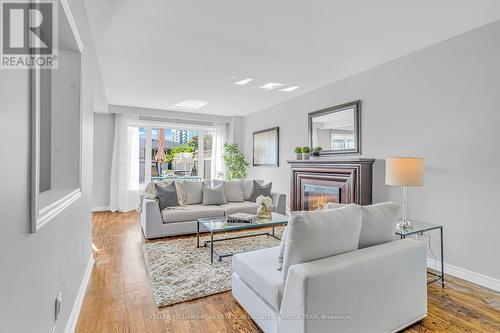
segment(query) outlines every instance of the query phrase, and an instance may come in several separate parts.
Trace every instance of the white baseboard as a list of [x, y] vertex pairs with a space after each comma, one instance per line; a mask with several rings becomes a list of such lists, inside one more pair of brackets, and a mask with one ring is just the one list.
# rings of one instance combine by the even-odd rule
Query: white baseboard
[[82, 307], [86, 291], [88, 286], [95, 261], [92, 253], [89, 261], [81, 284], [75, 301], [69, 318], [64, 333], [73, 333], [75, 332], [81, 308]]
[[[496, 291], [500, 292], [500, 280], [498, 279], [474, 272], [452, 265], [444, 263], [444, 268], [445, 274], [448, 274], [476, 284]], [[437, 260], [431, 258], [427, 258], [427, 266], [430, 268], [440, 270], [441, 266], [441, 262]]]
[[111, 211], [110, 210], [110, 206], [95, 206], [97, 207], [92, 207], [92, 212]]

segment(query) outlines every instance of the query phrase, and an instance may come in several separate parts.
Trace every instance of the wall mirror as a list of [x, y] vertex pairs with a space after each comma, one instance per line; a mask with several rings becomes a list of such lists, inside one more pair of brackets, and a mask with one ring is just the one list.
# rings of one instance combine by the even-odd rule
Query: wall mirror
[[31, 69], [32, 138], [31, 175], [31, 232], [35, 232], [45, 225], [54, 217], [81, 197], [81, 143], [82, 103], [82, 56], [83, 46], [74, 21], [66, 1], [59, 1], [57, 29], [58, 47], [58, 68], [44, 69]]
[[312, 148], [317, 147], [322, 147], [320, 155], [349, 154], [361, 154], [360, 127], [360, 101], [357, 101], [309, 113], [309, 143]]

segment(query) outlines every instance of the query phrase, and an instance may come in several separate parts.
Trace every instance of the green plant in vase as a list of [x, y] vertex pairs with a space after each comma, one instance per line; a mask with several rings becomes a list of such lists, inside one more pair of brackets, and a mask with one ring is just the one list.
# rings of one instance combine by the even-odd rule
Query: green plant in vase
[[296, 159], [298, 160], [302, 160], [302, 147], [295, 147], [294, 151], [296, 155]]
[[237, 143], [224, 143], [224, 153], [223, 157], [227, 173], [226, 178], [230, 180], [237, 179], [246, 179], [247, 175], [247, 171], [249, 164], [244, 154], [241, 152]]
[[321, 150], [322, 152], [322, 147], [315, 147], [313, 150], [313, 156], [320, 156]]
[[307, 160], [309, 160], [310, 156], [310, 154], [311, 148], [309, 146], [305, 146], [303, 147], [302, 148], [302, 159]]

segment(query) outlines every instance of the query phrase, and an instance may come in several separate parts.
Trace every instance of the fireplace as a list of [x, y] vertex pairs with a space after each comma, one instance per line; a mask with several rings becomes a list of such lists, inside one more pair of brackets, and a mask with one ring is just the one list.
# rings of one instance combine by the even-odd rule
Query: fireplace
[[319, 208], [323, 208], [328, 203], [340, 203], [340, 188], [335, 186], [329, 186], [309, 184], [304, 184], [302, 188], [302, 198], [303, 210], [314, 210]]
[[363, 205], [371, 204], [372, 198], [372, 171], [373, 159], [359, 158], [351, 158], [347, 159], [323, 159], [288, 161], [291, 167], [290, 206], [292, 211], [305, 210], [313, 210], [323, 207], [327, 202], [348, 203], [355, 203]]

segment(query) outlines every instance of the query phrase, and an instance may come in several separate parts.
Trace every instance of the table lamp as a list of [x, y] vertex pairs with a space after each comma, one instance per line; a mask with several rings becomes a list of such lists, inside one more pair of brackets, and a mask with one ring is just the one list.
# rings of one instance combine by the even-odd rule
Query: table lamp
[[401, 214], [401, 218], [399, 222], [399, 227], [403, 229], [411, 229], [411, 223], [407, 218], [407, 190], [408, 186], [423, 186], [424, 158], [410, 157], [392, 157], [390, 158], [386, 158], [386, 185], [402, 186]]

